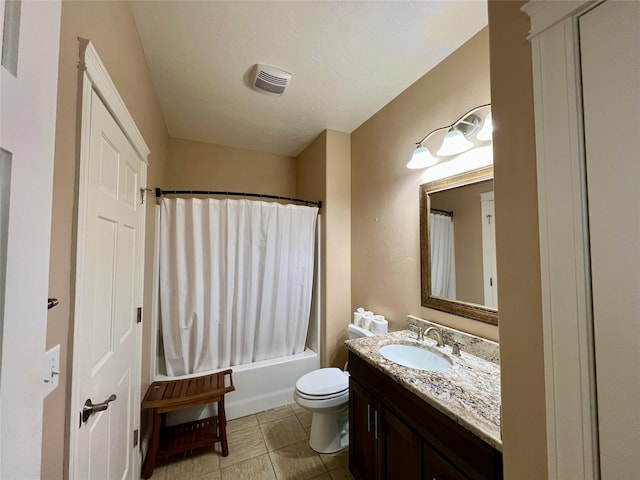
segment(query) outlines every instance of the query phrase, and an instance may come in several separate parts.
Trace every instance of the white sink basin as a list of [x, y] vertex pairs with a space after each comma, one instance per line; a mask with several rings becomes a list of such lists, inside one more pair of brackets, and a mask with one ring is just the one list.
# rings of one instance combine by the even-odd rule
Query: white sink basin
[[379, 349], [379, 353], [387, 359], [406, 367], [422, 370], [431, 371], [440, 371], [449, 369], [452, 365], [451, 361], [443, 355], [424, 348], [409, 345], [399, 344], [392, 344], [384, 346]]

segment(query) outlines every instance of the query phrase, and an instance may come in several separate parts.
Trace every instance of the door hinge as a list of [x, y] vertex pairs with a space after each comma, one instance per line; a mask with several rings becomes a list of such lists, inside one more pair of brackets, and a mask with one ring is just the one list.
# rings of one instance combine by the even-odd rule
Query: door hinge
[[139, 430], [137, 429], [136, 428], [133, 432], [133, 447], [137, 447], [138, 446], [139, 438]]
[[141, 323], [142, 321], [142, 307], [138, 307], [137, 310], [137, 323]]

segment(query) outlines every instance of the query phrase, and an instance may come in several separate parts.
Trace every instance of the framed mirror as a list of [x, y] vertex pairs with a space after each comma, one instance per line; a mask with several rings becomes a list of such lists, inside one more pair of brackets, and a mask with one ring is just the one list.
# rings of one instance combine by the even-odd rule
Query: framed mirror
[[496, 325], [498, 324], [496, 259], [495, 246], [495, 214], [493, 196], [493, 166], [424, 184], [420, 186], [420, 204], [421, 300], [422, 306]]

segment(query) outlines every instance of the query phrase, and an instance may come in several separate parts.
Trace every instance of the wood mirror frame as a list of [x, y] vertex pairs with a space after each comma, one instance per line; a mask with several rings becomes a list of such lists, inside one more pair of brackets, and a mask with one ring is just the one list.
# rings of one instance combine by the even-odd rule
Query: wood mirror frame
[[419, 187], [420, 195], [420, 247], [421, 269], [421, 303], [423, 307], [430, 308], [494, 325], [498, 325], [498, 310], [491, 307], [433, 296], [431, 294], [431, 271], [429, 221], [430, 203], [429, 194], [487, 180], [493, 179], [493, 167], [488, 167], [457, 175], [440, 180], [424, 184]]

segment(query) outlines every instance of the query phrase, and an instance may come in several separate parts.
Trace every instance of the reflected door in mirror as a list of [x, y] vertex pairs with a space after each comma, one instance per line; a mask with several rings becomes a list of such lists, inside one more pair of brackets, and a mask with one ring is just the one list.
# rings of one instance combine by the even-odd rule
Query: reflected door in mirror
[[421, 207], [422, 306], [428, 307], [490, 323], [497, 324], [497, 286], [495, 236], [495, 214], [493, 194], [493, 168], [484, 169], [421, 186]]
[[[493, 191], [493, 181], [488, 181], [477, 183], [435, 193], [429, 195], [431, 204], [430, 220], [437, 222], [432, 226], [430, 222], [430, 236], [432, 240], [443, 228], [443, 224], [450, 224], [452, 229], [453, 251], [449, 256], [447, 250], [440, 247], [439, 242], [431, 243], [432, 295], [459, 301], [481, 305], [485, 305], [483, 238], [483, 225], [485, 218], [482, 211], [481, 195]], [[442, 269], [441, 265], [453, 262], [455, 273], [455, 288], [448, 290], [435, 290], [433, 281], [434, 274]], [[446, 295], [439, 295], [442, 291]]]

